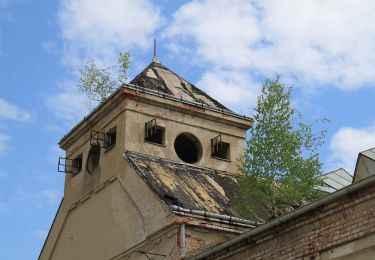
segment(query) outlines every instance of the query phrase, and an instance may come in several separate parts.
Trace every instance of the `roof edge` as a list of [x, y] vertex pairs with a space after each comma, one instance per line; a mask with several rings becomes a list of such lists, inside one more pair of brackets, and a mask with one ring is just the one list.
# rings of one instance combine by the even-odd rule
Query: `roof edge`
[[162, 97], [165, 98], [176, 101], [179, 101], [184, 103], [189, 104], [209, 110], [227, 115], [250, 121], [253, 122], [253, 118], [249, 117], [245, 115], [241, 115], [230, 110], [216, 108], [205, 104], [193, 101], [187, 100], [182, 98], [178, 98], [172, 95], [164, 93], [147, 88], [142, 87], [134, 84], [128, 84], [125, 84], [126, 88], [132, 89], [133, 90], [138, 91], [156, 96]]
[[357, 191], [365, 187], [375, 183], [375, 175], [369, 177], [358, 182], [343, 188], [333, 193], [315, 201], [300, 208], [299, 208], [292, 212], [275, 219], [234, 238], [227, 241], [219, 245], [204, 251], [199, 254], [189, 258], [189, 260], [202, 259], [208, 256], [219, 252], [224, 249], [246, 240], [250, 237], [266, 231], [295, 218], [300, 216], [317, 208], [323, 206], [349, 194]]

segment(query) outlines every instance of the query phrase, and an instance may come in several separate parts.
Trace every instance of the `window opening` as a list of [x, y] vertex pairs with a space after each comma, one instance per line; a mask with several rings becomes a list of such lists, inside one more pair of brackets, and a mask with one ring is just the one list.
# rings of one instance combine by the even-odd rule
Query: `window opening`
[[165, 128], [157, 125], [156, 118], [155, 118], [150, 121], [146, 123], [145, 124], [145, 141], [152, 143], [163, 145], [164, 143]]
[[76, 171], [73, 174], [79, 173], [82, 169], [82, 154], [79, 155], [75, 158], [73, 159], [72, 163], [72, 167], [74, 170], [72, 171]]
[[80, 154], [80, 155], [73, 159], [69, 158], [59, 157], [58, 164], [58, 172], [70, 173], [70, 174], [74, 175], [78, 173], [82, 170], [82, 154]]
[[220, 133], [218, 136], [212, 139], [211, 140], [211, 156], [217, 158], [228, 160], [230, 160], [230, 144], [222, 141], [222, 137]]
[[187, 133], [182, 133], [175, 139], [174, 146], [176, 153], [181, 160], [188, 163], [194, 163], [200, 160], [201, 155], [202, 153], [202, 149], [201, 145], [199, 141], [194, 135]]
[[115, 127], [111, 129], [104, 135], [104, 148], [106, 148], [106, 149], [110, 148], [116, 144], [116, 129]]
[[99, 148], [103, 148], [107, 149], [115, 145], [116, 141], [116, 127], [115, 127], [111, 129], [107, 132], [107, 133], [94, 130], [91, 130], [90, 133], [90, 145], [93, 146], [99, 146]]

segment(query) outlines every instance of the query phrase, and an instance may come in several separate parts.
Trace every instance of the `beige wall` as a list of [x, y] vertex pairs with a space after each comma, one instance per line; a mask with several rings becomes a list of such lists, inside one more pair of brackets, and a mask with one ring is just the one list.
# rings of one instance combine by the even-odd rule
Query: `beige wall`
[[161, 202], [130, 166], [126, 166], [122, 175], [108, 180], [88, 194], [69, 206], [66, 202], [60, 211], [59, 211], [44, 249], [41, 255], [40, 259], [108, 259], [145, 240], [146, 238], [169, 224], [168, 219], [166, 206]]
[[[195, 165], [212, 168], [233, 173], [237, 171], [239, 157], [243, 155], [244, 150], [246, 133], [248, 121], [229, 117], [216, 112], [201, 110], [186, 109], [182, 103], [169, 101], [170, 105], [147, 99], [132, 99], [126, 98], [121, 102], [117, 102], [116, 107], [109, 107], [105, 112], [97, 111], [102, 114], [98, 120], [88, 120], [81, 127], [87, 129], [80, 134], [72, 132], [70, 140], [64, 142], [69, 144], [66, 148], [66, 157], [74, 158], [82, 153], [83, 157], [82, 171], [76, 175], [66, 174], [64, 196], [66, 203], [71, 203], [90, 192], [101, 184], [105, 180], [123, 171], [126, 163], [122, 155], [126, 149], [127, 150], [148, 154], [181, 162], [174, 149], [174, 140], [181, 133], [187, 132], [192, 134], [200, 141], [202, 148], [202, 157]], [[101, 149], [99, 167], [95, 174], [88, 174], [86, 170], [87, 156], [90, 150], [90, 130], [105, 132], [116, 126], [116, 145], [110, 149]], [[159, 125], [165, 127], [165, 142], [163, 146], [144, 142], [144, 131], [145, 123], [156, 117]], [[211, 157], [211, 139], [218, 135], [222, 134], [222, 140], [230, 144], [230, 161], [222, 160]]]
[[[157, 197], [123, 157], [124, 150], [128, 150], [180, 161], [174, 150], [174, 141], [177, 135], [183, 132], [193, 133], [199, 140], [203, 149], [201, 160], [196, 165], [232, 172], [237, 171], [237, 159], [243, 152], [246, 130], [249, 126], [248, 120], [231, 117], [220, 113], [189, 107], [182, 103], [149, 96], [130, 98], [118, 92], [115, 96], [70, 132], [60, 143], [61, 147], [66, 150], [66, 157], [74, 158], [82, 154], [82, 171], [74, 175], [67, 173], [65, 177], [64, 198], [39, 259], [106, 259], [122, 255], [134, 247], [141, 248], [150, 246], [164, 252], [172, 259], [179, 259], [179, 251], [175, 234], [179, 230], [176, 226], [171, 232], [163, 233], [170, 225], [174, 225], [168, 208]], [[99, 167], [93, 174], [89, 174], [86, 169], [87, 157], [90, 150], [90, 130], [105, 132], [116, 126], [116, 145], [109, 149], [101, 149]], [[155, 117], [159, 118], [157, 123], [166, 128], [165, 144], [161, 146], [144, 142], [144, 123]], [[231, 144], [231, 160], [227, 161], [211, 158], [210, 140], [219, 134], [221, 133], [224, 141]], [[216, 243], [226, 236], [218, 232], [213, 232], [211, 236], [201, 233], [208, 244]], [[146, 257], [132, 252], [132, 259], [144, 259]], [[156, 237], [154, 242], [150, 242], [149, 236]]]
[[[226, 123], [200, 117], [199, 114], [191, 114], [191, 111], [178, 111], [155, 106], [151, 106], [147, 103], [139, 102], [131, 100], [128, 104], [126, 112], [126, 149], [182, 162], [175, 152], [174, 145], [175, 138], [182, 133], [191, 133], [199, 140], [203, 149], [201, 158], [195, 165], [208, 167], [233, 173], [237, 172], [237, 159], [243, 155], [245, 143], [246, 130]], [[144, 131], [145, 123], [156, 117], [157, 123], [161, 126], [165, 127], [165, 144], [162, 146], [144, 142]], [[230, 143], [230, 161], [221, 160], [211, 157], [211, 139], [217, 136], [220, 133], [224, 142]]]

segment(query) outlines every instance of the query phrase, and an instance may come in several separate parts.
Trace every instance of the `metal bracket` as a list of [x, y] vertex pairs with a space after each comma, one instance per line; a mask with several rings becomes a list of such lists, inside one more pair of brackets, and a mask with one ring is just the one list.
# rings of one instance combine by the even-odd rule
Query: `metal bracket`
[[81, 160], [81, 165], [74, 165], [74, 163], [75, 159], [66, 158], [62, 157], [59, 157], [58, 164], [58, 172], [61, 172], [73, 174], [73, 175], [76, 174], [81, 171], [82, 167], [82, 162]]
[[94, 130], [91, 130], [90, 133], [90, 145], [93, 146], [98, 146], [98, 147], [107, 149], [113, 145], [113, 141], [112, 139], [113, 137], [111, 133], [110, 132], [106, 133]]
[[214, 154], [222, 150], [223, 143], [222, 140], [221, 134], [219, 134], [219, 135], [212, 139], [211, 140], [211, 154]]
[[99, 146], [100, 148], [104, 147], [104, 145], [105, 133], [99, 131], [93, 130], [91, 130], [90, 133], [90, 145], [93, 146]]
[[148, 138], [154, 135], [156, 132], [157, 127], [156, 118], [153, 119], [149, 121], [150, 122], [145, 123], [145, 138]]

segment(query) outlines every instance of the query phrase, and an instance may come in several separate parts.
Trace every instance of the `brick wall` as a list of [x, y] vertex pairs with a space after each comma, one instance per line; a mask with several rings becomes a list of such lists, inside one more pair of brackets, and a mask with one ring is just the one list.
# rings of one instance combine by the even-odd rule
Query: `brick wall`
[[355, 241], [359, 239], [375, 233], [375, 185], [373, 181], [372, 185], [341, 197], [332, 203], [314, 209], [302, 215], [280, 224], [275, 227], [251, 237], [223, 250], [215, 255], [211, 255], [208, 259], [316, 259], [320, 259], [321, 252], [336, 248], [351, 241]]
[[201, 248], [203, 248], [206, 244], [204, 240], [188, 235], [186, 237], [186, 246], [187, 250], [192, 251], [196, 251]]

